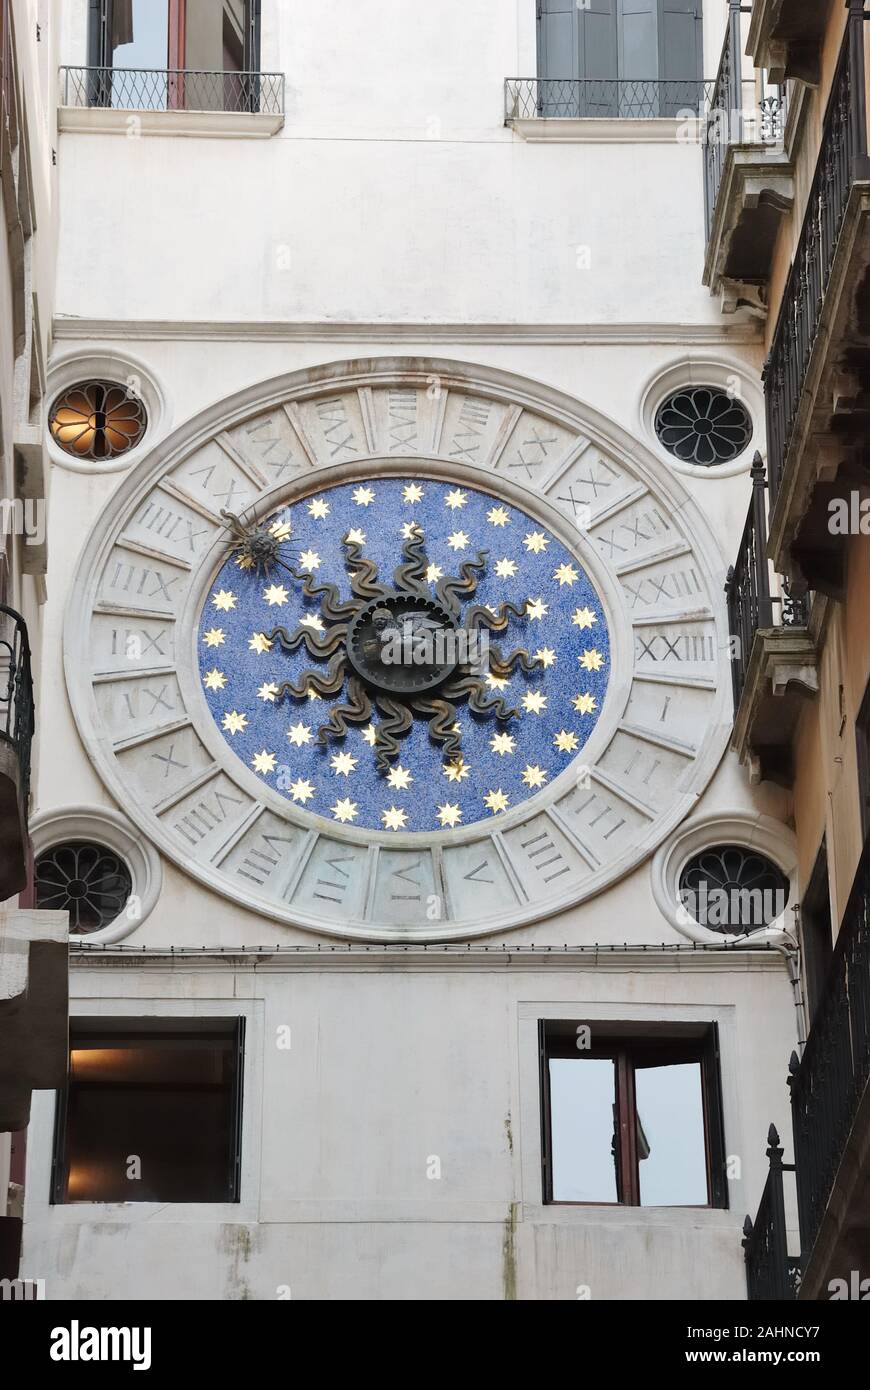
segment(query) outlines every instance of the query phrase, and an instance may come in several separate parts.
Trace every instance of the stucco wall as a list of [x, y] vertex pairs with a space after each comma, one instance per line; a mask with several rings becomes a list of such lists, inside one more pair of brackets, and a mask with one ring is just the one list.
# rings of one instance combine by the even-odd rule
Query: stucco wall
[[[120, 1280], [143, 1298], [277, 1298], [288, 1284], [295, 1299], [576, 1299], [583, 1285], [593, 1298], [744, 1298], [740, 1229], [746, 1211], [754, 1211], [766, 1173], [765, 1136], [771, 1119], [787, 1134], [786, 1059], [795, 1042], [794, 1011], [784, 963], [774, 954], [723, 961], [660, 962], [636, 968], [610, 961], [533, 969], [503, 956], [470, 965], [288, 962], [277, 958], [250, 965], [125, 966], [74, 971], [72, 1014], [246, 1015], [247, 1026], [241, 1202], [229, 1206], [48, 1205], [53, 1097], [42, 1092], [35, 1107], [25, 1220], [24, 1274], [46, 1279], [46, 1297], [115, 1298]], [[726, 1149], [731, 1165], [730, 1210], [541, 1206], [537, 1031], [538, 1017], [620, 1021], [717, 1021], [720, 1032]], [[427, 1178], [433, 1155], [440, 1159], [441, 1178]], [[279, 1047], [279, 1028], [290, 1028], [290, 1049]]]

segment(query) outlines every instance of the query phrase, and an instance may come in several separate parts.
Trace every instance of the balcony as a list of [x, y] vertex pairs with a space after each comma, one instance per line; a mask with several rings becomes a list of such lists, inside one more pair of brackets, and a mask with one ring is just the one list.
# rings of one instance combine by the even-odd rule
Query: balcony
[[803, 1258], [802, 1297], [817, 1298], [832, 1276], [849, 1279], [852, 1268], [870, 1273], [870, 1009], [870, 839], [865, 846], [842, 921], [826, 981], [802, 1058], [792, 1055], [790, 1080], [798, 1204]]
[[794, 1053], [789, 1066], [795, 1162], [793, 1168], [783, 1164], [776, 1131], [771, 1127], [771, 1170], [755, 1223], [746, 1218], [744, 1245], [750, 1298], [790, 1297], [796, 1260], [788, 1256], [782, 1172], [795, 1172], [800, 1243], [800, 1299], [829, 1298], [832, 1279], [842, 1280], [847, 1291], [870, 1272], [870, 839], [865, 845], [839, 932], [824, 987], [801, 1060]]
[[285, 75], [255, 71], [212, 71], [188, 69], [141, 69], [63, 66], [60, 70], [60, 130], [128, 130], [130, 113], [138, 113], [146, 131], [216, 134], [226, 133], [273, 134], [284, 124]]
[[34, 707], [28, 635], [24, 620], [13, 610], [0, 604], [0, 903], [26, 888], [28, 874], [28, 834], [27, 825], [31, 746], [34, 730]]
[[742, 75], [741, 9], [732, 0], [722, 53], [704, 131], [704, 175], [706, 230], [707, 235], [703, 283], [722, 298], [723, 312], [733, 312], [742, 307], [751, 309], [763, 318], [766, 314], [766, 285], [770, 272], [781, 217], [792, 208], [794, 197], [794, 170], [783, 144], [786, 109], [784, 89], [764, 90], [758, 101], [754, 77], [749, 91]]
[[771, 505], [770, 554], [776, 569], [802, 581], [809, 587], [837, 598], [842, 596], [845, 544], [829, 530], [830, 503], [866, 483], [866, 443], [870, 404], [870, 335], [866, 305], [870, 284], [870, 167], [868, 152], [863, 20], [853, 8], [825, 112], [819, 154], [792, 266], [786, 283], [764, 373]]
[[793, 79], [812, 86], [818, 85], [820, 73], [820, 53], [829, 9], [828, 0], [754, 0], [748, 34], [747, 51], [752, 54], [755, 67], [768, 70], [772, 81], [781, 83]]
[[[646, 134], [651, 138], [674, 138], [672, 122], [704, 117], [708, 106], [713, 84], [702, 80], [531, 78], [508, 78], [505, 82], [505, 124], [528, 140], [596, 138], [596, 128], [589, 125], [589, 121], [602, 122], [601, 130], [609, 129], [602, 123], [629, 120], [645, 123]], [[663, 120], [672, 123], [663, 127]]]
[[767, 559], [767, 486], [762, 458], [757, 452], [751, 470], [752, 496], [736, 562], [729, 570], [726, 589], [732, 650], [732, 671], [735, 715], [732, 746], [749, 769], [753, 784], [766, 779], [788, 787], [793, 779], [791, 739], [806, 699], [818, 693], [817, 655], [814, 639], [809, 629], [809, 598], [793, 592], [787, 581], [776, 582]]

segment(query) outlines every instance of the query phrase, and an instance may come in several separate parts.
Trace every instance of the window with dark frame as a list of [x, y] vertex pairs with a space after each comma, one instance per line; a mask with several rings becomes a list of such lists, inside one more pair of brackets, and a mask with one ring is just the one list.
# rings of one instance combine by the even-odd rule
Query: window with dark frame
[[801, 904], [800, 930], [809, 1019], [811, 1023], [823, 994], [834, 949], [833, 926], [831, 911], [826, 840], [823, 841]]
[[71, 1019], [68, 1081], [57, 1102], [52, 1179], [52, 1202], [235, 1202], [239, 1201], [244, 1019], [146, 1020]]
[[717, 1025], [676, 1025], [660, 1032], [629, 1025], [543, 1020], [539, 1023], [541, 1086], [543, 1198], [547, 1204], [724, 1207], [728, 1206]]
[[[88, 97], [90, 105], [174, 109], [259, 110], [259, 84], [249, 77], [246, 81], [239, 74], [258, 74], [260, 67], [261, 0], [89, 0], [88, 63], [90, 70]], [[139, 78], [121, 78], [124, 71], [141, 74]]]
[[860, 806], [862, 833], [865, 841], [870, 833], [870, 680], [868, 682], [856, 721], [856, 733]]

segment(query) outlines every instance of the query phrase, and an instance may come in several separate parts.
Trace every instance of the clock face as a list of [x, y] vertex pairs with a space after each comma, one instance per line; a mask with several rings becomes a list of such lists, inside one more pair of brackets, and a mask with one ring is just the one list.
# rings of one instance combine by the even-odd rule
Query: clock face
[[199, 619], [199, 668], [208, 709], [232, 753], [288, 801], [329, 820], [378, 831], [438, 832], [488, 821], [530, 800], [578, 759], [602, 712], [609, 678], [609, 638], [603, 603], [577, 556], [537, 519], [492, 492], [407, 476], [371, 476], [304, 496], [258, 523], [278, 544], [260, 566], [244, 544], [227, 558], [209, 588]]
[[389, 359], [310, 371], [242, 396], [166, 440], [117, 490], [91, 533], [79, 566], [66, 623], [67, 682], [82, 737], [108, 788], [155, 844], [192, 876], [264, 916], [322, 933], [382, 941], [463, 938], [537, 920], [591, 896], [644, 860], [693, 806], [725, 749], [730, 678], [720, 559], [702, 517], [668, 469], [615, 428], [557, 393], [484, 369]]

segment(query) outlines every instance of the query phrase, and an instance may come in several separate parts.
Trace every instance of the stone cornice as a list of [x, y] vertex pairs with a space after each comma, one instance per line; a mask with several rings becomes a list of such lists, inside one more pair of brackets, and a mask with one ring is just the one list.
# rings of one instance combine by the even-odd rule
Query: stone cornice
[[762, 327], [750, 317], [731, 323], [609, 323], [587, 324], [545, 323], [448, 323], [313, 321], [128, 320], [59, 316], [54, 319], [53, 334], [56, 341], [115, 341], [352, 342], [385, 342], [554, 345], [559, 346], [606, 345], [622, 346], [659, 344], [704, 346], [731, 344], [735, 346], [762, 345]]
[[783, 954], [772, 945], [760, 944], [753, 948], [728, 945], [647, 944], [601, 945], [444, 945], [324, 945], [178, 948], [128, 945], [100, 947], [78, 942], [71, 944], [70, 968], [172, 969], [210, 971], [219, 968], [245, 969], [283, 973], [311, 969], [380, 970], [387, 965], [417, 970], [582, 969], [604, 968], [619, 971], [752, 971], [782, 968]]

